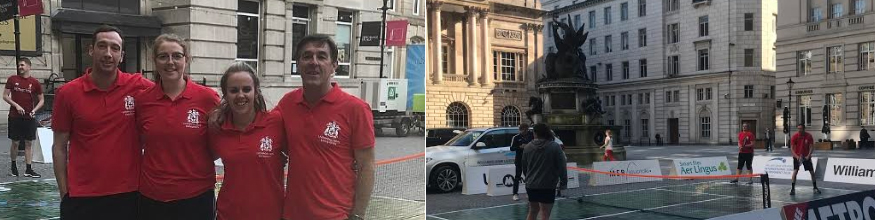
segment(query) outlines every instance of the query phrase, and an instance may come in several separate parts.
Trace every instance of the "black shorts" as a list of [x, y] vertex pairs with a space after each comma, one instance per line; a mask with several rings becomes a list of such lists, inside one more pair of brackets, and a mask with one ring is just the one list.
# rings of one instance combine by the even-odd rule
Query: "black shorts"
[[70, 197], [66, 195], [62, 198], [60, 208], [60, 220], [104, 220], [127, 219], [137, 219], [137, 204], [139, 197], [139, 192], [130, 192], [104, 196], [90, 197]]
[[536, 202], [540, 203], [553, 204], [555, 200], [556, 193], [556, 189], [534, 189], [526, 188], [526, 194], [527, 192], [529, 202]]
[[160, 220], [169, 219], [202, 220], [211, 220], [215, 219], [215, 194], [213, 189], [191, 198], [165, 202], [154, 200], [142, 195], [139, 205], [140, 220]]
[[753, 153], [739, 153], [738, 156], [738, 164], [737, 169], [740, 170], [746, 165], [746, 166], [748, 170], [752, 170], [752, 165]]
[[26, 140], [30, 141], [35, 140], [36, 136], [37, 124], [36, 120], [31, 118], [9, 118], [9, 122], [8, 137], [12, 140], [20, 141], [21, 140]]
[[[813, 165], [811, 159], [806, 159], [808, 160], [804, 160], [801, 164], [804, 167], [805, 171], [815, 170], [813, 169]], [[800, 165], [800, 163], [797, 158], [793, 157], [794, 170], [799, 170]]]

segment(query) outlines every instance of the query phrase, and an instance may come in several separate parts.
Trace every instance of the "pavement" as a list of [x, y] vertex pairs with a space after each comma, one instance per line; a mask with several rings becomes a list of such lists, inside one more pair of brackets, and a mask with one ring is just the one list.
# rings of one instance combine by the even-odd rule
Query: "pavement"
[[[523, 194], [520, 201], [513, 201], [510, 196], [500, 196], [492, 197], [484, 194], [476, 195], [461, 195], [461, 189], [453, 192], [444, 194], [428, 192], [426, 212], [429, 220], [464, 219], [489, 219], [506, 218], [510, 212], [515, 219], [523, 219], [527, 204]], [[726, 156], [730, 162], [730, 167], [737, 167], [737, 146], [691, 145], [681, 146], [626, 146], [627, 160], [646, 160], [655, 159], [659, 160], [663, 175], [671, 172], [672, 159], [721, 156]], [[811, 181], [797, 180], [797, 195], [792, 197], [788, 195], [789, 191], [790, 180], [778, 179], [771, 178], [771, 195], [774, 208], [785, 204], [812, 200], [851, 193], [858, 191], [874, 189], [872, 185], [864, 185], [828, 182], [822, 181], [826, 164], [819, 161], [816, 175], [818, 187], [822, 189], [823, 194], [818, 195], [811, 193]], [[812, 156], [822, 159], [830, 157], [837, 158], [850, 158], [875, 159], [875, 150], [816, 150]], [[622, 219], [618, 216], [604, 217], [590, 213], [584, 216], [578, 215], [574, 217], [566, 215], [568, 210], [577, 211], [578, 208], [567, 207], [565, 212], [557, 212], [554, 208], [554, 213], [564, 217], [556, 219]], [[791, 156], [789, 149], [783, 148], [778, 148], [771, 152], [766, 152], [760, 149], [756, 150], [755, 155], [762, 156]], [[651, 218], [640, 213], [632, 213], [638, 215], [630, 219]], [[593, 212], [606, 212], [603, 208]], [[475, 216], [471, 213], [481, 213]]]

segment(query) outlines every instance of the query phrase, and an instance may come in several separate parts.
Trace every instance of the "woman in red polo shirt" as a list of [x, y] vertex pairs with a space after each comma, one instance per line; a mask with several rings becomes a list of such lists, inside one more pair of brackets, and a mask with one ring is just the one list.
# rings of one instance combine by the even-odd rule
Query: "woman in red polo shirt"
[[182, 38], [171, 34], [164, 34], [156, 38], [153, 48], [156, 84], [135, 97], [136, 103], [137, 125], [140, 131], [144, 149], [139, 189], [142, 197], [139, 203], [139, 211], [140, 219], [214, 219], [215, 179], [214, 159], [207, 145], [207, 114], [219, 104], [218, 94], [212, 89], [197, 84], [190, 80], [185, 71], [190, 59], [187, 48]]
[[286, 157], [283, 153], [286, 145], [283, 121], [278, 112], [267, 112], [265, 102], [261, 92], [258, 79], [250, 66], [242, 62], [235, 62], [225, 72], [220, 81], [221, 90], [223, 95], [220, 106], [210, 113], [209, 122], [209, 145], [213, 152], [221, 158], [225, 167], [224, 180], [217, 202], [217, 220], [253, 219], [281, 219], [284, 194], [283, 173]]

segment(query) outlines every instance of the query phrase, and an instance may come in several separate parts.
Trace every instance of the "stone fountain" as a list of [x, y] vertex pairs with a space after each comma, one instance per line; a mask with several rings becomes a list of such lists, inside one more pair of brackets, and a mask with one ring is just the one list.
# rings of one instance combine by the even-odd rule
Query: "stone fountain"
[[[604, 150], [599, 148], [603, 143], [605, 129], [612, 129], [614, 141], [614, 157], [619, 160], [626, 160], [624, 147], [619, 145], [622, 127], [603, 125], [601, 118], [604, 113], [597, 95], [598, 87], [593, 80], [588, 78], [585, 66], [586, 57], [579, 47], [586, 41], [588, 33], [584, 32], [584, 24], [578, 29], [574, 28], [569, 14], [568, 24], [559, 22], [554, 17], [552, 26], [555, 46], [559, 51], [547, 54], [546, 61], [546, 74], [537, 83], [538, 92], [540, 97], [533, 97], [530, 101], [530, 105], [535, 107], [526, 114], [533, 123], [545, 123], [549, 125], [560, 139], [564, 142], [565, 152], [569, 162], [576, 162], [580, 165], [587, 165], [597, 161], [601, 161]], [[564, 36], [559, 34], [560, 27], [564, 31]], [[543, 109], [536, 107], [542, 107], [536, 104], [542, 104]]]

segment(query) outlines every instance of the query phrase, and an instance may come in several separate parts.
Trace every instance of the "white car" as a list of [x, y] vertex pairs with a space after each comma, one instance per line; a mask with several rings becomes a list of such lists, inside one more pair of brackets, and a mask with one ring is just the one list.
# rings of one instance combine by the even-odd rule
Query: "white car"
[[[443, 145], [426, 148], [427, 188], [442, 192], [450, 192], [461, 186], [466, 172], [466, 167], [499, 165], [514, 163], [516, 153], [510, 150], [511, 138], [519, 133], [519, 129], [515, 127], [500, 127], [496, 128], [489, 128], [469, 129], [451, 139]], [[554, 140], [562, 146], [562, 141], [558, 137]]]

